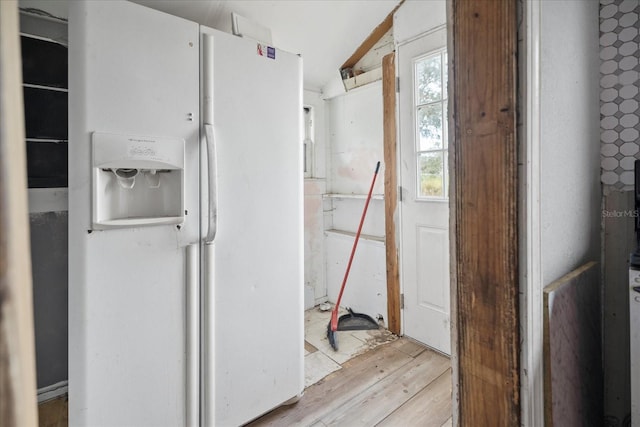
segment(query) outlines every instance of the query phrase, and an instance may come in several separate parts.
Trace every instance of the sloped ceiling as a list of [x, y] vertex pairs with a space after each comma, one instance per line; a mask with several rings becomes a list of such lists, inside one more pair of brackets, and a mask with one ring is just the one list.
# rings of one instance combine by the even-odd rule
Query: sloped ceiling
[[400, 0], [378, 0], [374, 1], [356, 0], [230, 0], [226, 1], [214, 0], [134, 0], [137, 3], [181, 17], [224, 31], [231, 32], [231, 12], [235, 12], [260, 24], [271, 29], [274, 45], [284, 50], [302, 54], [304, 63], [304, 84], [306, 89], [319, 91], [330, 79], [338, 74], [339, 68], [373, 30], [393, 9]]

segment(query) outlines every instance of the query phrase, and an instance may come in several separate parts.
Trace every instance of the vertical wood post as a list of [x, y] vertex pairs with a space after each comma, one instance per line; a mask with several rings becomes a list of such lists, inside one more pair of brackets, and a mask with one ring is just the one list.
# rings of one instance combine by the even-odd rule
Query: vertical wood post
[[399, 280], [396, 219], [398, 215], [397, 206], [397, 184], [396, 97], [395, 53], [391, 53], [383, 57], [382, 67], [383, 71], [383, 104], [384, 136], [384, 183], [385, 223], [386, 268], [387, 276], [387, 297], [388, 329], [395, 334], [400, 334], [401, 325], [400, 318], [400, 285]]
[[1, 0], [0, 5], [0, 426], [21, 426], [29, 427], [37, 424], [34, 335], [33, 326], [31, 270], [29, 239], [27, 198], [26, 155], [24, 128], [21, 59], [17, 0]]
[[517, 161], [516, 128], [516, 0], [489, 1], [453, 0], [453, 81], [455, 177], [454, 197], [456, 264], [455, 269], [457, 285], [457, 358], [459, 424], [465, 426], [520, 426], [518, 274]]

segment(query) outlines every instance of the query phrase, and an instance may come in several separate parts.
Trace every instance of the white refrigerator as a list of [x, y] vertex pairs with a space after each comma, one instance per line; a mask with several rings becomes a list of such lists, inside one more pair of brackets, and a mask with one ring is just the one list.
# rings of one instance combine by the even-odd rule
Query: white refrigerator
[[302, 62], [300, 57], [257, 42], [209, 29], [187, 20], [123, 1], [69, 2], [69, 421], [71, 426], [233, 426], [243, 424], [282, 404], [295, 401], [304, 391], [303, 347]]

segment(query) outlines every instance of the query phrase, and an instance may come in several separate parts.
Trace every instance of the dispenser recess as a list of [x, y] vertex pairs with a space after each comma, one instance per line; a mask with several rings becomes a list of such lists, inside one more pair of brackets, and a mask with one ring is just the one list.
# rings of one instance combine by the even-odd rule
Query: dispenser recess
[[184, 217], [184, 140], [175, 138], [139, 136], [94, 132], [92, 136], [92, 176], [93, 180], [92, 197], [92, 226], [95, 230], [168, 224], [183, 224]]

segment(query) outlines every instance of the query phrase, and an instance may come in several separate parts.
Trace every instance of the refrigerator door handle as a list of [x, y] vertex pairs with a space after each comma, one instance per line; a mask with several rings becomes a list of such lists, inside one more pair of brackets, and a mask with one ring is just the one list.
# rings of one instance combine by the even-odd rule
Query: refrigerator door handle
[[198, 427], [200, 416], [200, 374], [200, 314], [199, 295], [200, 291], [199, 284], [199, 245], [197, 243], [187, 246], [186, 257], [187, 270], [186, 275], [187, 280], [186, 299], [187, 338], [186, 345], [186, 427]]
[[204, 244], [212, 244], [215, 238], [217, 230], [217, 164], [215, 140], [213, 125], [205, 123], [204, 126], [206, 146], [207, 156], [208, 203], [207, 216], [207, 221], [208, 225], [206, 235], [204, 239]]

